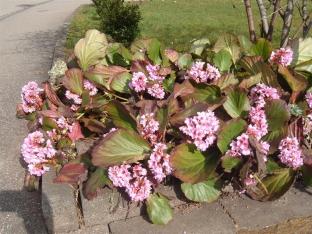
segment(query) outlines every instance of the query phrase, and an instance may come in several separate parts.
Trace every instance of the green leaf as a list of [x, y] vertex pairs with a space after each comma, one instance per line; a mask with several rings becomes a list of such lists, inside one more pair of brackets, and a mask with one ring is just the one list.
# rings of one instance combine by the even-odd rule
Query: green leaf
[[198, 202], [205, 202], [209, 203], [213, 202], [218, 199], [219, 196], [221, 195], [222, 181], [215, 172], [208, 179], [202, 182], [195, 184], [186, 183], [182, 183], [181, 186], [182, 190], [187, 198], [193, 201]]
[[148, 46], [150, 43], [152, 39], [141, 39], [137, 41], [136, 41], [131, 44], [131, 51], [134, 53], [142, 51], [140, 50], [145, 50]]
[[247, 37], [243, 35], [239, 35], [238, 37], [241, 48], [245, 54], [249, 54], [252, 44], [253, 45], [251, 41]]
[[174, 62], [178, 61], [179, 57], [180, 57], [178, 52], [174, 50], [168, 49], [170, 50], [166, 50], [165, 53], [166, 57], [173, 63], [176, 63]]
[[86, 118], [82, 118], [84, 119], [81, 119], [84, 124], [84, 127], [88, 128], [90, 131], [95, 132], [102, 134], [106, 132], [107, 130], [106, 126], [101, 122], [95, 119]]
[[230, 173], [232, 170], [233, 169], [239, 168], [242, 164], [243, 162], [242, 158], [238, 157], [232, 157], [228, 155], [225, 155], [222, 160], [222, 168], [223, 168], [225, 172]]
[[214, 55], [213, 60], [213, 61], [215, 64], [215, 66], [219, 68], [220, 72], [223, 73], [228, 72], [232, 64], [231, 55], [228, 51], [224, 50], [222, 50], [220, 51]]
[[283, 76], [292, 90], [293, 91], [303, 91], [307, 88], [308, 82], [308, 80], [304, 77], [298, 74], [296, 74], [292, 75], [288, 69], [279, 64], [278, 72]]
[[219, 149], [224, 155], [226, 151], [227, 151], [230, 144], [234, 139], [247, 129], [247, 124], [244, 120], [240, 119], [233, 119], [229, 121], [222, 127], [222, 128], [218, 135], [217, 141], [217, 145]]
[[150, 156], [150, 146], [148, 142], [143, 138], [139, 135], [125, 129], [119, 129], [110, 133], [101, 141], [95, 147], [92, 152], [92, 161], [93, 165], [103, 168], [114, 165], [117, 165], [129, 160], [142, 160]]
[[210, 84], [214, 85], [219, 86], [221, 90], [225, 89], [226, 88], [230, 85], [235, 85], [239, 83], [239, 81], [232, 73], [229, 73], [221, 75], [221, 77], [212, 83]]
[[195, 88], [195, 92], [189, 95], [184, 98], [182, 98], [182, 100], [186, 99], [191, 98], [198, 101], [205, 103], [212, 104], [216, 102], [217, 100], [221, 98], [221, 91], [219, 87], [214, 85], [209, 85], [205, 83], [201, 83], [191, 82], [194, 88]]
[[161, 225], [166, 225], [173, 217], [173, 212], [169, 205], [167, 200], [163, 197], [159, 197], [156, 193], [150, 195], [147, 199], [147, 212], [150, 219], [154, 224]]
[[278, 149], [279, 144], [281, 140], [287, 137], [288, 131], [288, 125], [285, 125], [285, 126], [275, 131], [271, 131], [266, 134], [262, 139], [264, 141], [268, 142], [270, 146], [270, 148], [268, 152], [268, 154], [272, 154], [276, 152]]
[[173, 91], [176, 77], [177, 76], [173, 73], [171, 73], [169, 78], [168, 79], [164, 79], [163, 83], [162, 84], [162, 85], [167, 92], [171, 93]]
[[183, 70], [190, 68], [191, 68], [192, 64], [192, 56], [189, 54], [183, 54], [183, 55], [179, 57], [178, 62], [178, 66]]
[[131, 92], [131, 88], [130, 90], [129, 83], [130, 83], [132, 79], [132, 75], [128, 72], [122, 72], [124, 73], [120, 73], [115, 76], [110, 84], [111, 88], [116, 91], [123, 93], [125, 93], [130, 94]]
[[232, 58], [233, 63], [235, 63], [238, 58], [239, 58], [241, 51], [239, 44], [238, 38], [235, 35], [227, 33], [227, 34], [222, 35], [217, 41], [213, 49], [214, 52], [217, 53], [222, 50], [228, 51], [230, 54]]
[[163, 131], [165, 131], [168, 121], [169, 111], [167, 105], [166, 107], [159, 109], [157, 113], [156, 119], [159, 123], [159, 127], [162, 133], [166, 133]]
[[94, 173], [92, 173], [90, 177], [85, 184], [84, 189], [84, 194], [86, 199], [90, 200], [97, 197], [98, 194], [105, 185], [112, 185], [112, 182], [109, 180], [108, 175], [108, 170], [107, 168], [103, 169], [98, 167]]
[[65, 72], [65, 75], [63, 81], [63, 85], [69, 90], [74, 93], [81, 95], [83, 91], [83, 72], [79, 69], [75, 68], [71, 68]]
[[195, 184], [201, 182], [205, 180], [213, 173], [219, 162], [221, 157], [219, 150], [215, 147], [211, 146], [204, 152], [197, 150], [195, 145], [190, 144], [186, 143], [182, 143], [174, 148], [171, 152], [170, 157], [170, 165], [174, 170], [173, 174], [178, 178], [187, 183]]
[[249, 100], [247, 94], [248, 94], [246, 90], [240, 89], [236, 89], [232, 88], [228, 90], [227, 95], [227, 99], [223, 105], [224, 108], [230, 116], [234, 118], [239, 117], [243, 118], [247, 117], [248, 113], [250, 109], [250, 105]]
[[25, 117], [25, 119], [31, 121], [35, 119], [36, 117], [36, 112], [32, 112], [34, 113], [27, 114]]
[[292, 168], [285, 168], [281, 169], [276, 169], [271, 172], [271, 174], [267, 175], [263, 180], [262, 178], [262, 183], [258, 183], [257, 186], [253, 189], [247, 189], [247, 192], [253, 199], [263, 201], [273, 201], [279, 198], [285, 194], [290, 188], [291, 187], [295, 180], [296, 175], [296, 171]]
[[295, 70], [293, 71], [300, 72], [305, 72], [312, 73], [312, 59], [309, 60], [304, 62], [303, 62], [297, 65], [293, 68]]
[[258, 73], [262, 73], [262, 77], [261, 80], [265, 85], [270, 86], [276, 88], [280, 88], [280, 86], [277, 80], [276, 74], [273, 72], [268, 64], [264, 63], [261, 56], [255, 56], [251, 57], [249, 56], [245, 56], [244, 58], [239, 61], [240, 65], [248, 72], [252, 75], [257, 75]]
[[264, 173], [268, 174], [272, 172], [274, 170], [280, 168], [278, 165], [271, 157], [267, 157], [266, 168], [266, 172]]
[[312, 165], [304, 164], [300, 169], [302, 173], [302, 178], [305, 184], [309, 186], [312, 186]]
[[78, 59], [78, 63], [82, 70], [85, 71], [89, 68], [96, 65], [100, 62], [100, 60], [104, 58], [106, 54], [106, 50], [108, 43], [105, 34], [101, 33], [98, 31], [94, 29], [90, 30], [88, 30], [85, 35], [85, 38], [79, 40], [75, 46], [74, 51], [75, 55]]
[[301, 38], [292, 40], [290, 44], [291, 47], [294, 53], [293, 55], [293, 59], [290, 65], [291, 69], [292, 68], [297, 65], [312, 59], [312, 52], [311, 54], [312, 48], [312, 38], [310, 37], [308, 37], [304, 39]]
[[182, 96], [187, 96], [195, 92], [195, 88], [192, 85], [188, 79], [181, 84], [177, 83], [174, 84], [174, 91], [173, 89], [174, 98], [177, 98], [179, 96], [184, 97]]
[[246, 79], [245, 77], [239, 85], [240, 88], [244, 88], [248, 89], [253, 86], [259, 83], [260, 83], [262, 75], [262, 73], [258, 73], [258, 74], [251, 76], [247, 78]]
[[104, 86], [106, 86], [106, 84], [110, 77], [111, 77], [123, 72], [127, 72], [128, 70], [122, 67], [118, 66], [105, 66], [102, 65], [98, 66], [91, 71], [89, 72], [85, 72], [85, 74], [84, 75], [89, 79], [95, 82]]
[[270, 43], [270, 42], [263, 38], [260, 38], [256, 43], [251, 46], [250, 55], [255, 56], [255, 55], [259, 55], [262, 56], [263, 60], [266, 61], [269, 59], [272, 52], [272, 47]]
[[138, 132], [137, 127], [137, 123], [130, 113], [125, 107], [125, 106], [118, 101], [117, 100], [113, 100], [109, 102], [108, 102], [104, 109], [107, 113], [110, 118], [111, 118], [113, 122], [116, 127], [120, 127], [136, 132]]
[[148, 46], [147, 51], [148, 57], [152, 60], [154, 64], [156, 64], [160, 65], [162, 61], [160, 53], [160, 43], [157, 39], [153, 38]]
[[119, 66], [126, 67], [130, 65], [130, 63], [121, 53], [121, 49], [122, 45], [118, 43], [112, 43], [111, 45], [110, 43], [107, 49], [107, 56], [112, 64]]
[[192, 117], [198, 114], [196, 113], [198, 112], [207, 111], [209, 107], [207, 104], [201, 103], [196, 103], [190, 107], [185, 109], [181, 112], [176, 114], [169, 119], [171, 120], [169, 120], [171, 124], [178, 127], [184, 125], [184, 122], [187, 117]]
[[42, 123], [42, 128], [46, 131], [50, 131], [54, 129], [58, 129], [58, 126], [56, 122], [52, 121], [52, 119], [44, 117], [43, 116]]
[[203, 51], [207, 44], [209, 45], [210, 43], [209, 39], [205, 38], [201, 38], [203, 39], [196, 40], [191, 46], [190, 53], [192, 53], [196, 54], [200, 56], [202, 55]]
[[286, 102], [282, 100], [278, 99], [274, 99], [276, 100], [273, 100], [265, 106], [265, 113], [267, 118], [268, 126], [268, 131], [275, 131], [280, 129], [285, 126], [285, 125], [288, 121], [290, 118], [291, 114]]

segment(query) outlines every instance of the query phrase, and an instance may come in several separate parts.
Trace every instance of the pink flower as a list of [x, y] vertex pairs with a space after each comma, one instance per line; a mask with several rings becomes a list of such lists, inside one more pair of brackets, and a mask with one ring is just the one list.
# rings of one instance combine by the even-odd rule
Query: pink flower
[[145, 200], [150, 195], [152, 188], [152, 183], [145, 177], [137, 177], [134, 182], [129, 185], [131, 186], [126, 187], [126, 191], [129, 195], [131, 199], [131, 200], [136, 202]]
[[309, 108], [312, 108], [312, 94], [310, 93], [308, 93], [305, 95], [306, 99], [306, 100], [309, 106]]
[[98, 90], [95, 85], [91, 83], [88, 79], [84, 79], [84, 89], [91, 91], [89, 93], [90, 96], [94, 96], [97, 92]]
[[148, 161], [148, 166], [152, 172], [154, 176], [155, 179], [160, 182], [168, 175], [172, 172], [172, 168], [170, 167], [169, 162], [170, 155], [163, 152], [163, 151], [167, 149], [167, 146], [165, 144], [161, 143], [156, 143], [149, 160]]
[[299, 143], [297, 139], [294, 136], [293, 138], [287, 137], [280, 142], [279, 146], [280, 154], [277, 156], [280, 158], [281, 162], [288, 166], [289, 167], [299, 167], [303, 165], [302, 151], [299, 147]]
[[144, 73], [140, 72], [134, 72], [133, 75], [133, 77], [130, 83], [129, 84], [130, 88], [135, 90], [136, 92], [140, 92], [145, 90], [147, 86], [147, 78]]
[[156, 64], [156, 65], [152, 66], [154, 65], [148, 64], [146, 67], [147, 70], [149, 74], [149, 80], [154, 81], [158, 81], [159, 83], [163, 83], [162, 82], [165, 78], [165, 77], [158, 74], [160, 70], [160, 66]]
[[113, 182], [114, 186], [119, 187], [125, 187], [129, 186], [130, 182], [130, 181], [132, 178], [131, 174], [128, 169], [132, 166], [125, 164], [122, 165], [118, 166], [113, 166], [108, 168], [108, 173], [109, 179]]
[[157, 136], [156, 133], [159, 129], [159, 122], [153, 119], [154, 114], [152, 113], [147, 113], [144, 115], [140, 116], [140, 122], [139, 122], [142, 127], [142, 131], [140, 133], [142, 136], [144, 138], [151, 141], [152, 143], [156, 141], [157, 140]]
[[150, 95], [159, 99], [163, 99], [165, 95], [165, 91], [163, 87], [159, 84], [158, 83], [154, 84], [150, 87], [148, 88], [148, 92]]
[[81, 100], [80, 95], [70, 92], [72, 91], [67, 90], [65, 93], [66, 98], [70, 100], [73, 100], [75, 104], [81, 104], [82, 102], [82, 98]]
[[259, 140], [265, 135], [268, 133], [268, 124], [266, 120], [266, 118], [265, 111], [261, 109], [261, 108], [257, 106], [256, 108], [252, 107], [249, 113], [249, 115], [252, 124], [249, 125], [246, 133], [250, 135], [253, 135]]
[[293, 58], [293, 52], [290, 47], [285, 47], [287, 48], [281, 48], [275, 52], [272, 52], [270, 59], [271, 63], [276, 63], [280, 64], [285, 67], [290, 65]]
[[21, 98], [22, 96], [22, 107], [25, 113], [32, 113], [36, 111], [41, 109], [43, 104], [42, 98], [40, 96], [40, 92], [42, 92], [44, 90], [37, 87], [39, 86], [34, 82], [32, 82], [34, 81], [30, 82], [26, 85], [22, 87]]
[[207, 69], [204, 69], [205, 63], [203, 62], [195, 62], [190, 71], [189, 76], [188, 78], [192, 78], [193, 79], [198, 83], [203, 82], [207, 82], [209, 78], [210, 81], [214, 81], [219, 79], [221, 75], [218, 69], [214, 67], [207, 63], [206, 68]]
[[269, 87], [264, 84], [259, 83], [250, 91], [250, 95], [253, 102], [254, 103], [258, 106], [256, 107], [262, 108], [265, 106], [266, 102], [266, 101], [270, 101], [275, 99], [279, 99], [280, 98], [275, 88]]
[[192, 140], [189, 141], [194, 144], [195, 144], [198, 150], [204, 151], [213, 143], [216, 138], [215, 134], [219, 129], [220, 125], [219, 124], [219, 120], [215, 117], [213, 112], [209, 110], [205, 111], [207, 112], [199, 112], [196, 114], [198, 115], [191, 118], [186, 118], [184, 122], [186, 125], [179, 128], [183, 133], [189, 136]]

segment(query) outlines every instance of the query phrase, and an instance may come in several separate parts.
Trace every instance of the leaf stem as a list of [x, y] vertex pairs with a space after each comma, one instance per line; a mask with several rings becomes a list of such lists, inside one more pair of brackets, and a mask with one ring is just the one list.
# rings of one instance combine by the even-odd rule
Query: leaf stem
[[254, 176], [256, 179], [261, 185], [264, 189], [266, 193], [267, 196], [269, 194], [267, 189], [260, 179], [258, 178], [256, 174], [254, 174]]

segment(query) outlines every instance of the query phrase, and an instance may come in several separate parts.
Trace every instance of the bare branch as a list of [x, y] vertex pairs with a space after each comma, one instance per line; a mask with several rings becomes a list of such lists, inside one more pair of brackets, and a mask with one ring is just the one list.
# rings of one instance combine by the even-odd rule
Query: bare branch
[[264, 5], [262, 0], [257, 0], [258, 5], [261, 17], [262, 23], [262, 32], [265, 34], [262, 36], [266, 38], [267, 35], [269, 30], [268, 22], [267, 20], [266, 9]]
[[267, 37], [267, 40], [272, 41], [273, 31], [274, 31], [274, 27], [275, 21], [276, 23], [278, 9], [280, 8], [280, 4], [281, 0], [276, 0], [274, 3], [274, 8], [272, 17], [269, 25], [269, 29]]
[[294, 0], [288, 0], [287, 6], [284, 17], [283, 16], [284, 23], [283, 27], [281, 40], [280, 45], [280, 47], [286, 47], [288, 43], [290, 30], [292, 22], [293, 10]]
[[246, 10], [248, 22], [249, 29], [250, 39], [252, 43], [256, 43], [256, 36], [255, 32], [254, 23], [251, 7], [250, 2], [250, 0], [244, 0], [244, 2]]

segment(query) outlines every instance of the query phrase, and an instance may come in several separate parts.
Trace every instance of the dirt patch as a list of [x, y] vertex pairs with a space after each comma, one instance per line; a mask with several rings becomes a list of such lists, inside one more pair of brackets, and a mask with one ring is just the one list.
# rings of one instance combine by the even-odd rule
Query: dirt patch
[[293, 219], [283, 223], [258, 230], [238, 230], [237, 233], [240, 234], [283, 234], [287, 233], [306, 234], [312, 234], [312, 216], [309, 216], [311, 217]]

